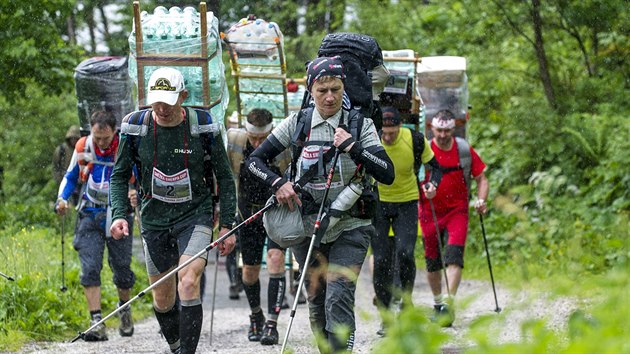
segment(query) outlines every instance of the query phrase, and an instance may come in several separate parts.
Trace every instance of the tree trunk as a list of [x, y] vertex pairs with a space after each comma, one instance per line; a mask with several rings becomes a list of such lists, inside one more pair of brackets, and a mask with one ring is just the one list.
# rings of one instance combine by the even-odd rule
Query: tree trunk
[[98, 7], [99, 13], [100, 13], [103, 26], [103, 34], [106, 45], [107, 44], [108, 48], [111, 48], [111, 36], [109, 30], [108, 20], [105, 13], [104, 7], [102, 3], [99, 3]]
[[532, 5], [531, 14], [533, 24], [534, 34], [535, 34], [534, 45], [539, 68], [539, 73], [544, 89], [545, 95], [549, 104], [554, 110], [558, 109], [557, 103], [549, 71], [547, 58], [544, 46], [542, 28], [542, 20], [540, 14], [540, 0], [531, 0]]
[[68, 38], [69, 36], [69, 43], [74, 45], [75, 43], [76, 45], [76, 39], [75, 24], [74, 13], [71, 13], [66, 19]]

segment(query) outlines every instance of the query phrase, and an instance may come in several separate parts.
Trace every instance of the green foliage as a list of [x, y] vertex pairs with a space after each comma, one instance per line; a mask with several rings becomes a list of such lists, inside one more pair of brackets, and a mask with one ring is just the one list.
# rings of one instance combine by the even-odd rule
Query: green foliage
[[0, 157], [0, 166], [4, 166], [5, 175], [4, 180], [4, 192], [7, 201], [20, 203], [32, 197], [37, 198], [26, 205], [56, 200], [57, 186], [52, 179], [51, 163], [54, 150], [63, 141], [66, 131], [70, 125], [77, 124], [76, 111], [76, 99], [71, 93], [55, 96], [35, 85], [30, 85], [26, 91], [26, 95], [17, 99], [15, 103], [10, 105], [0, 99], [0, 115], [4, 117], [5, 129], [0, 130], [0, 149], [4, 152]]
[[409, 307], [401, 312], [396, 319], [391, 313], [383, 313], [387, 330], [387, 334], [382, 341], [378, 342], [373, 351], [375, 353], [442, 353], [442, 347], [449, 338], [449, 335], [443, 332], [440, 327], [429, 321], [427, 315], [422, 308], [416, 307]]
[[0, 78], [1, 95], [12, 102], [21, 98], [26, 94], [27, 88], [31, 82], [36, 82], [44, 88], [48, 95], [52, 94], [57, 95], [71, 90], [73, 86], [72, 75], [72, 69], [76, 63], [76, 59], [80, 54], [80, 48], [67, 44], [62, 40], [60, 29], [64, 25], [66, 16], [71, 12], [75, 1], [57, 0], [45, 0], [34, 2], [27, 2], [16, 0], [7, 0], [0, 3], [0, 22], [3, 28], [0, 34], [0, 70], [3, 74]]
[[[0, 281], [0, 322], [4, 324], [0, 329], [0, 351], [19, 349], [25, 342], [34, 340], [65, 341], [73, 337], [78, 331], [87, 329], [89, 322], [89, 315], [82, 288], [79, 281], [80, 265], [76, 252], [72, 248], [73, 218], [67, 218], [65, 228], [65, 280], [68, 292], [61, 292], [61, 234], [59, 220], [55, 227], [10, 227], [6, 223], [4, 229], [0, 230], [0, 270], [16, 279], [14, 282]], [[112, 273], [108, 267], [104, 267], [101, 275], [102, 281], [102, 296], [103, 312], [108, 313], [116, 309], [118, 298], [116, 289], [111, 281]], [[137, 277], [137, 281], [132, 292], [134, 294], [145, 288], [148, 283], [144, 267], [134, 260], [132, 267]], [[142, 318], [151, 314], [151, 299], [144, 299], [133, 304], [134, 317]], [[117, 326], [116, 319], [107, 324]]]

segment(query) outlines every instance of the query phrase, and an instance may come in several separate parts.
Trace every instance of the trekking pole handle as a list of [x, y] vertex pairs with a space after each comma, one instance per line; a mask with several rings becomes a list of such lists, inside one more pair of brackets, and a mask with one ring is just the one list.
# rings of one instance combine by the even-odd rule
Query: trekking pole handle
[[246, 225], [249, 224], [257, 219], [269, 209], [275, 206], [277, 202], [275, 198], [274, 198], [272, 203], [270, 203], [241, 223], [196, 254], [172, 270], [164, 276], [139, 293], [134, 297], [103, 318], [98, 322], [94, 324], [84, 332], [80, 332], [71, 342], [72, 343], [85, 336], [85, 334], [115, 315], [134, 301], [143, 296], [148, 292], [187, 266], [195, 260], [214, 248], [228, 237], [234, 234], [237, 230]]

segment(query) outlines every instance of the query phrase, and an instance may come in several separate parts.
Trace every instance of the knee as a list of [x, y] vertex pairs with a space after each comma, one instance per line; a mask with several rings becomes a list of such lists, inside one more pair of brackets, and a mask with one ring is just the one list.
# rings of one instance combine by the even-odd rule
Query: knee
[[187, 299], [193, 297], [199, 292], [200, 279], [193, 274], [187, 273], [179, 278], [178, 286], [178, 290], [181, 298], [185, 298]]
[[244, 265], [243, 268], [242, 276], [242, 280], [245, 285], [253, 285], [258, 279], [260, 270], [260, 266], [252, 266]]

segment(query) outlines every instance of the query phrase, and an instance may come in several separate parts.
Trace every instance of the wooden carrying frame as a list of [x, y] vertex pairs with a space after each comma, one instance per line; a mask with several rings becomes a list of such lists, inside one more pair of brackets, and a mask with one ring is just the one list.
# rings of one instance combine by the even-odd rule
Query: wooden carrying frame
[[[144, 66], [171, 66], [175, 60], [178, 66], [202, 67], [203, 102], [202, 106], [190, 106], [192, 107], [207, 110], [220, 103], [221, 99], [210, 102], [209, 68], [209, 60], [219, 52], [216, 50], [212, 57], [208, 58], [207, 41], [208, 24], [207, 11], [207, 6], [205, 2], [200, 2], [199, 6], [200, 20], [200, 36], [201, 54], [177, 54], [161, 53], [157, 54], [144, 52], [141, 18], [139, 1], [133, 1], [134, 17], [134, 25], [136, 45], [136, 56], [138, 84], [138, 102], [144, 102], [146, 96], [144, 84]], [[145, 108], [148, 106], [142, 106], [139, 108]]]
[[[274, 116], [273, 119], [283, 119], [288, 116], [289, 112], [287, 89], [286, 64], [281, 41], [279, 37], [274, 37], [274, 42], [277, 48], [279, 59], [279, 64], [275, 64], [271, 63], [267, 64], [254, 63], [243, 64], [238, 61], [238, 54], [235, 46], [244, 43], [237, 41], [229, 41], [222, 32], [221, 36], [224, 42], [227, 46], [230, 57], [231, 73], [234, 80], [235, 95], [238, 117], [238, 126], [243, 127], [243, 120], [246, 116], [243, 111], [243, 102], [241, 94], [279, 95], [283, 96], [284, 113], [282, 117]], [[264, 92], [247, 91], [241, 90], [240, 80], [245, 79], [258, 79], [267, 79], [280, 81], [282, 86], [282, 92]], [[280, 74], [260, 74], [248, 73], [244, 69], [248, 67], [271, 67], [280, 69]], [[257, 43], [247, 42], [247, 44], [265, 44], [263, 43]]]

